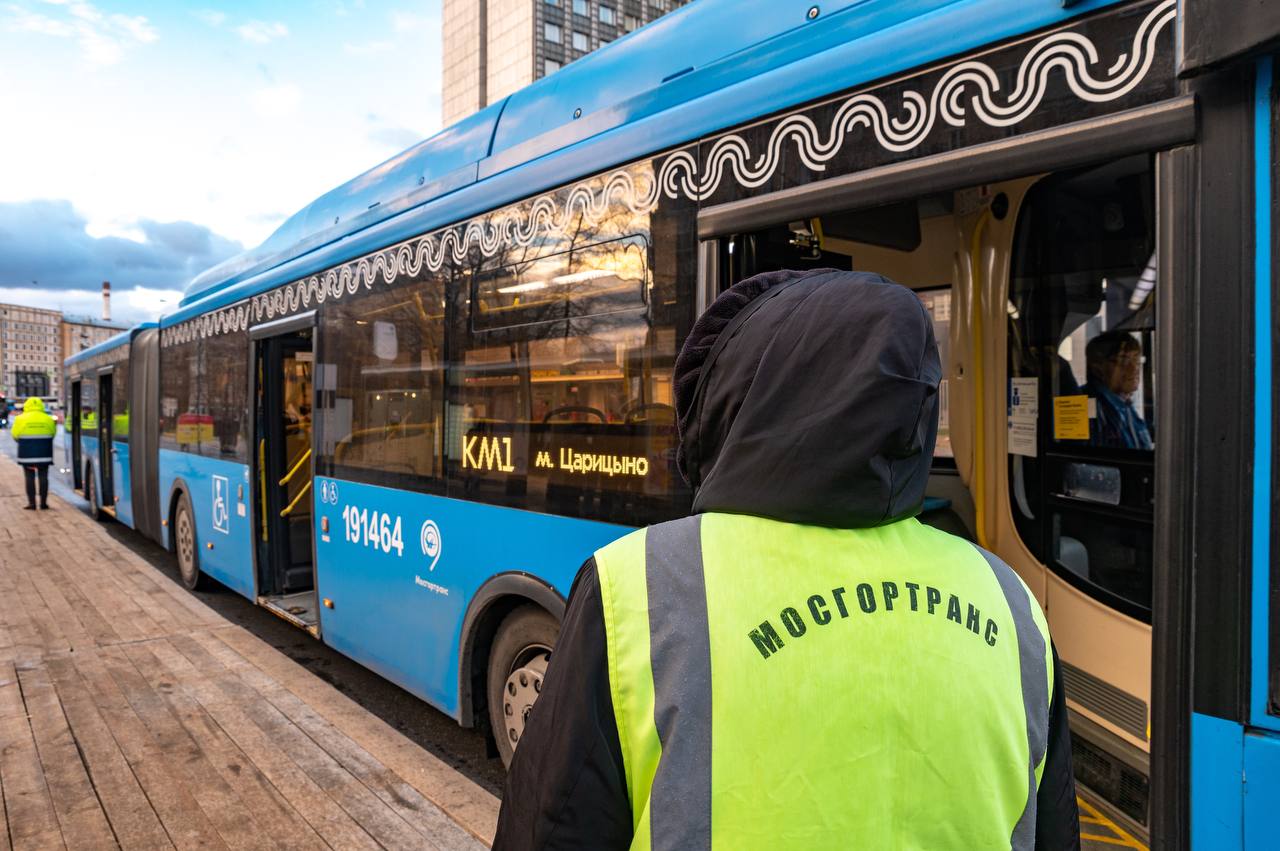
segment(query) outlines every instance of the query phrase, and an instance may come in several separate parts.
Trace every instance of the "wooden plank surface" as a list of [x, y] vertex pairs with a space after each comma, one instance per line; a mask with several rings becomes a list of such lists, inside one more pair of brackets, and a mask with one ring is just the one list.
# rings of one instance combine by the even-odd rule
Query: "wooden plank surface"
[[474, 851], [488, 846], [496, 823], [498, 800], [236, 623], [230, 623], [128, 548], [128, 533], [117, 537], [53, 495], [49, 512], [25, 512], [20, 467], [0, 458], [0, 596], [8, 603], [0, 608], [0, 822], [0, 849], [287, 849], [297, 851], [394, 848]]

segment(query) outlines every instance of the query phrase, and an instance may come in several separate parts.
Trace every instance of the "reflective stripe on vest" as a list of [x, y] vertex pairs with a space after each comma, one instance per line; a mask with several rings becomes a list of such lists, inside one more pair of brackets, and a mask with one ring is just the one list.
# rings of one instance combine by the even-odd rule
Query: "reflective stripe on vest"
[[1035, 797], [1046, 749], [1051, 671], [1047, 627], [1035, 599], [1009, 567], [966, 542], [910, 520], [875, 529], [841, 530], [799, 526], [746, 516], [707, 514], [635, 532], [596, 553], [608, 647], [610, 686], [633, 814], [634, 849], [730, 849], [794, 847], [1033, 848], [1035, 831]]
[[17, 438], [16, 442], [17, 448], [17, 461], [29, 463], [52, 463], [53, 437], [38, 435], [24, 435]]

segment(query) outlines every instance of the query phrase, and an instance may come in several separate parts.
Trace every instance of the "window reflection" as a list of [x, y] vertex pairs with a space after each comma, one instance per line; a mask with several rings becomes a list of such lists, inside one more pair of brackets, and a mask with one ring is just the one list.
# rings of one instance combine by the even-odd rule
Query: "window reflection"
[[470, 497], [558, 513], [637, 523], [665, 516], [674, 494], [683, 488], [674, 464], [677, 437], [670, 376], [675, 354], [675, 328], [654, 327], [644, 309], [626, 313], [529, 326], [499, 342], [476, 335], [456, 373], [461, 407], [449, 451]]
[[321, 455], [331, 459], [339, 474], [359, 476], [359, 471], [378, 471], [388, 477], [388, 484], [400, 483], [438, 492], [442, 490], [440, 429], [443, 409], [443, 360], [445, 288], [444, 276], [433, 276], [386, 291], [369, 293], [342, 302], [322, 339], [323, 361], [316, 369]]
[[202, 343], [201, 354], [204, 365], [201, 371], [202, 382], [209, 386], [202, 395], [206, 398], [213, 433], [208, 442], [210, 454], [225, 459], [248, 463], [250, 452], [247, 358], [248, 341], [243, 334], [224, 334], [207, 337]]
[[670, 376], [676, 353], [676, 312], [667, 292], [654, 299], [646, 217], [622, 210], [590, 225], [580, 220], [577, 227], [528, 249], [516, 249], [501, 262], [476, 272], [467, 341], [449, 379], [457, 389], [445, 453], [466, 497], [561, 514], [635, 524], [666, 519], [686, 493], [674, 463], [677, 437]]
[[160, 372], [161, 396], [159, 430], [160, 448], [199, 454], [203, 445], [213, 441], [213, 420], [198, 402], [199, 370], [199, 341], [166, 347], [163, 353], [163, 367]]
[[644, 307], [645, 293], [647, 243], [643, 236], [637, 236], [590, 245], [508, 266], [478, 276], [472, 326], [478, 330], [491, 330], [586, 316], [596, 316]]
[[122, 360], [115, 363], [112, 374], [111, 413], [111, 432], [112, 440], [116, 442], [128, 443], [129, 437], [129, 365], [127, 360]]
[[[640, 526], [686, 513], [690, 497], [675, 467], [677, 438], [671, 378], [679, 340], [691, 325], [696, 211], [691, 207], [665, 216], [614, 202], [600, 209], [571, 202], [568, 194], [557, 202], [565, 218], [527, 233], [511, 231], [509, 223], [547, 214], [527, 203], [493, 214], [492, 225], [507, 235], [497, 256], [474, 250], [415, 280], [375, 286], [325, 305], [316, 372], [317, 472], [375, 484], [581, 518]], [[644, 164], [630, 176], [640, 187], [653, 176]], [[608, 192], [604, 179], [591, 192]]]
[[1159, 287], [1155, 240], [1155, 191], [1150, 158], [1141, 156], [1045, 179], [1030, 190], [1019, 214], [1009, 302], [1010, 492], [1017, 529], [1031, 550], [1067, 580], [1133, 617], [1149, 618], [1152, 583], [1154, 448], [1159, 426], [1155, 388], [1156, 306]]
[[942, 378], [939, 385], [939, 422], [934, 454], [935, 458], [954, 458], [954, 452], [951, 444], [949, 423], [949, 381], [950, 355], [949, 348], [952, 294], [950, 287], [922, 289], [915, 292], [928, 312], [932, 322], [935, 339], [939, 352]]
[[81, 384], [80, 423], [82, 436], [97, 438], [98, 417], [97, 410], [98, 392], [96, 379], [91, 377], [83, 380]]

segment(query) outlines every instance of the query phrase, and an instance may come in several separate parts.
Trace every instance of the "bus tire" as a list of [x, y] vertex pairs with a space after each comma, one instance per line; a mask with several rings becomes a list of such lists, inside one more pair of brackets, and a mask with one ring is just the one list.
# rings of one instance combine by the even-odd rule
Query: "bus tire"
[[188, 590], [195, 591], [205, 587], [204, 577], [199, 568], [198, 543], [193, 511], [187, 494], [183, 491], [179, 495], [174, 514], [173, 532], [174, 540], [174, 551], [177, 557], [180, 578], [183, 584]]
[[85, 477], [85, 498], [88, 503], [90, 517], [100, 523], [105, 522], [107, 518], [106, 513], [102, 511], [99, 502], [93, 466], [86, 466]]
[[555, 617], [537, 605], [523, 605], [510, 613], [499, 626], [490, 652], [487, 669], [487, 691], [490, 722], [497, 748], [505, 766], [509, 767], [530, 710], [541, 690], [547, 665], [559, 632], [559, 623]]

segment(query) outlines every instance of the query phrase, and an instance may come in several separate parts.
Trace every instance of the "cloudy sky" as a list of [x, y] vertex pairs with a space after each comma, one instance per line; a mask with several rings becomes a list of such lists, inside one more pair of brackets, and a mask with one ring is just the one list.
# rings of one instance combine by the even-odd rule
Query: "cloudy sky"
[[59, 307], [70, 312], [99, 314], [101, 281], [112, 281], [114, 319], [139, 320], [173, 308], [190, 277], [229, 256], [262, 241], [287, 217], [312, 199], [436, 131], [440, 122], [440, 0], [288, 0], [215, 3], [148, 0], [0, 0], [0, 301]]

